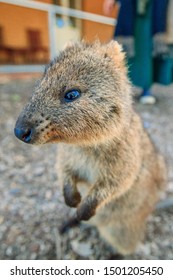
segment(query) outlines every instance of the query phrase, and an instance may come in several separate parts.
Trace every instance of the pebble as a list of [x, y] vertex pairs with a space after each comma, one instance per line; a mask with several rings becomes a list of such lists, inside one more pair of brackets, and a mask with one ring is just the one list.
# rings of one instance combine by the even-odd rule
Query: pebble
[[9, 256], [11, 256], [13, 252], [13, 248], [11, 247], [7, 247], [6, 251], [6, 255]]
[[45, 171], [45, 167], [42, 166], [38, 167], [40, 166], [36, 167], [35, 168], [33, 174], [35, 176], [39, 176], [43, 175]]
[[48, 200], [51, 200], [52, 198], [52, 191], [51, 190], [47, 190], [45, 194], [45, 198]]
[[0, 214], [0, 223], [1, 225], [4, 221], [4, 216], [1, 216]]
[[30, 251], [33, 252], [38, 253], [40, 248], [40, 245], [36, 243], [32, 243], [30, 246]]
[[78, 240], [75, 240], [71, 242], [71, 245], [74, 252], [83, 257], [89, 257], [92, 253], [93, 252], [91, 248], [91, 244], [84, 242], [78, 242]]

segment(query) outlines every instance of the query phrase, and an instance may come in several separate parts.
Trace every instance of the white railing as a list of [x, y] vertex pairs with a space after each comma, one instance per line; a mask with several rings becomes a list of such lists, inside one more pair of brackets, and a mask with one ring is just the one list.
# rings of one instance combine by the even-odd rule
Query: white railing
[[78, 18], [105, 24], [110, 25], [115, 25], [116, 21], [114, 18], [112, 18], [96, 14], [70, 8], [51, 4], [47, 4], [39, 2], [32, 0], [0, 0], [0, 2], [6, 3], [9, 4], [21, 6], [34, 9], [41, 10], [57, 14], [65, 15]]

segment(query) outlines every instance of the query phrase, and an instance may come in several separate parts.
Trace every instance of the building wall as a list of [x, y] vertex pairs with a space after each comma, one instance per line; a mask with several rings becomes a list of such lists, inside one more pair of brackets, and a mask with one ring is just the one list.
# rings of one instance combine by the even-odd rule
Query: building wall
[[48, 30], [48, 20], [47, 13], [43, 11], [40, 11], [12, 5], [1, 3], [0, 4], [0, 24], [3, 28], [4, 40], [4, 44], [11, 47], [27, 47], [26, 29], [39, 29], [41, 33], [41, 37], [43, 46], [48, 47], [49, 43]]
[[[47, 12], [37, 10], [3, 3], [0, 3], [0, 27], [2, 32], [1, 37], [0, 44], [4, 47], [13, 49], [15, 51], [13, 53], [9, 53], [1, 48], [0, 51], [0, 64], [9, 63], [21, 64], [22, 63], [32, 63], [35, 59], [35, 63], [43, 58], [44, 54], [38, 54], [34, 57], [28, 57], [23, 53], [19, 51], [28, 47], [28, 43], [26, 29], [32, 29], [39, 30], [41, 35], [41, 43], [45, 48], [49, 49], [49, 41], [48, 18]], [[56, 26], [56, 32], [55, 32], [57, 39], [57, 50], [61, 49], [64, 44], [65, 39], [67, 41], [72, 37], [77, 39], [84, 38], [88, 41], [93, 41], [97, 36], [102, 42], [109, 41], [112, 37], [114, 27], [85, 20], [76, 20], [77, 24], [75, 28], [69, 27], [69, 30], [58, 30]], [[103, 0], [99, 0], [95, 1], [91, 0], [80, 0], [73, 2], [68, 2], [74, 5], [76, 9], [80, 9], [85, 11], [98, 14], [103, 15]], [[36, 0], [39, 2], [50, 4], [55, 3], [55, 0]], [[57, 2], [64, 6], [67, 0], [62, 0]], [[116, 9], [112, 15], [115, 18]], [[48, 61], [49, 52], [46, 56]]]
[[[114, 28], [113, 26], [97, 23], [90, 21], [83, 21], [83, 29], [82, 34], [83, 32], [83, 37], [88, 41], [92, 41], [98, 37], [102, 42], [106, 42], [112, 39]], [[83, 9], [84, 11], [93, 13], [101, 15], [104, 15], [103, 10], [103, 1], [105, 0], [94, 0], [96, 1], [88, 0], [84, 0], [83, 2], [82, 0]], [[116, 6], [111, 15], [111, 17], [116, 18], [117, 16], [118, 10], [118, 6], [117, 8]]]

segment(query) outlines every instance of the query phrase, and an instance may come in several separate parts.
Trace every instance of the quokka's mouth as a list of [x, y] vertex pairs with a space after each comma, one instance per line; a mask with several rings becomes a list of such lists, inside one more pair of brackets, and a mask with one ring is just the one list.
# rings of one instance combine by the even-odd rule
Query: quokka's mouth
[[62, 131], [61, 133], [61, 129], [57, 128], [51, 121], [47, 119], [43, 120], [26, 120], [25, 116], [23, 117], [19, 117], [16, 123], [16, 125], [14, 129], [14, 133], [17, 138], [23, 142], [27, 144], [32, 144], [37, 145], [49, 143], [55, 143], [60, 142], [64, 140], [64, 136]]

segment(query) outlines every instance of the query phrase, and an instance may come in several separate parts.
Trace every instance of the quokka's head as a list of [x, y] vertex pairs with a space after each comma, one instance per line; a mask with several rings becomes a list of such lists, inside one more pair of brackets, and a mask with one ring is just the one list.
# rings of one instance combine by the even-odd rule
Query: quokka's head
[[92, 44], [88, 44], [84, 42], [71, 44], [66, 47], [52, 63], [47, 67], [43, 76], [38, 86], [35, 90], [30, 99], [17, 120], [15, 128], [15, 136], [26, 143], [35, 144], [62, 142], [76, 144], [84, 144], [89, 145], [103, 142], [117, 136], [118, 138], [124, 126], [128, 125], [131, 109], [130, 85], [127, 78], [126, 67], [124, 61], [124, 54], [117, 42], [113, 41], [102, 46], [98, 41]]

